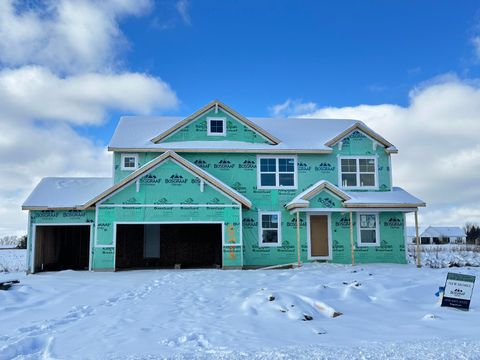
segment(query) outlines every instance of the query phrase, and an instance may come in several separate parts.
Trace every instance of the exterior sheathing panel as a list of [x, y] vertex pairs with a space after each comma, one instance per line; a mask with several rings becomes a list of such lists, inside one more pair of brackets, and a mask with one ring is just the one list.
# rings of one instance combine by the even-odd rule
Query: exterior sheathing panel
[[134, 182], [121, 189], [98, 205], [98, 217], [97, 236], [95, 243], [93, 262], [93, 269], [113, 269], [115, 254], [115, 223], [142, 223], [215, 222], [223, 224], [223, 267], [230, 267], [242, 266], [240, 219], [240, 205], [205, 182], [202, 186], [200, 179], [173, 161], [167, 160], [139, 179], [139, 186]]
[[[285, 210], [284, 206], [298, 194], [322, 179], [326, 180], [338, 186], [339, 178], [339, 156], [373, 156], [377, 157], [378, 191], [387, 191], [391, 189], [389, 156], [381, 145], [375, 146], [372, 140], [359, 131], [354, 131], [351, 135], [343, 139], [341, 144], [334, 145], [332, 154], [297, 154], [298, 186], [296, 190], [266, 190], [257, 188], [257, 155], [237, 153], [182, 153], [183, 157], [224, 182], [252, 201], [252, 209], [242, 209], [243, 245], [243, 265], [248, 266], [263, 266], [295, 262], [297, 260], [296, 239], [296, 215]], [[355, 227], [354, 232], [356, 251], [356, 262], [405, 262], [403, 226], [392, 229], [384, 226], [383, 217], [393, 216], [391, 212], [380, 213], [380, 236], [382, 236], [382, 246], [378, 247], [358, 248], [356, 240], [357, 232]], [[331, 218], [333, 262], [344, 263], [351, 263], [350, 247], [349, 212], [332, 212]], [[281, 211], [282, 247], [259, 247], [258, 211]], [[310, 199], [310, 208], [342, 208], [342, 202], [328, 191], [324, 190]], [[300, 221], [301, 245], [301, 261], [308, 261], [307, 230], [307, 215], [301, 212]], [[120, 171], [120, 154], [115, 154], [116, 182], [130, 173]], [[140, 166], [160, 155], [162, 153], [139, 153]], [[403, 213], [395, 213], [397, 218], [403, 219]], [[187, 126], [192, 126], [201, 119], [198, 119]], [[354, 212], [354, 226], [356, 226], [356, 216]], [[206, 114], [205, 119], [213, 114]], [[172, 141], [170, 136], [167, 141]], [[159, 173], [159, 177], [165, 176]]]

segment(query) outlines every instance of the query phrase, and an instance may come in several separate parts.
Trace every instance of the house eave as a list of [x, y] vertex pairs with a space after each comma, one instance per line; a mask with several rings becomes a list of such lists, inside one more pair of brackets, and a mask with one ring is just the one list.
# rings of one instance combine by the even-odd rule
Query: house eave
[[161, 148], [139, 148], [117, 147], [112, 147], [108, 146], [106, 150], [113, 152], [159, 152], [174, 151], [177, 153], [197, 153], [201, 152], [208, 153], [255, 153], [268, 154], [272, 153], [289, 154], [295, 153], [298, 154], [330, 154], [334, 151], [331, 149], [317, 149], [319, 150], [311, 149], [236, 149], [232, 148], [216, 149], [208, 148], [204, 149], [200, 148], [183, 148], [173, 149], [165, 147]]

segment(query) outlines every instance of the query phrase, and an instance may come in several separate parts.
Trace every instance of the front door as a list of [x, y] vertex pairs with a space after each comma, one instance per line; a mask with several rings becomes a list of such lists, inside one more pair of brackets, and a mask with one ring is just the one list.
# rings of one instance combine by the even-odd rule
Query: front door
[[328, 215], [310, 215], [310, 258], [326, 258], [330, 257], [329, 250], [329, 242], [328, 219]]

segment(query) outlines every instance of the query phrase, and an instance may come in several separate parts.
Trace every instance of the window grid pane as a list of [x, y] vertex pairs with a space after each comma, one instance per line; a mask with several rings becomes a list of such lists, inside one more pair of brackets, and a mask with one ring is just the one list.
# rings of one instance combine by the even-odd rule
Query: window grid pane
[[279, 187], [295, 187], [295, 158], [260, 158], [260, 186]]
[[134, 168], [136, 164], [135, 163], [135, 157], [124, 157], [124, 168]]
[[210, 132], [213, 133], [223, 133], [223, 120], [210, 120]]

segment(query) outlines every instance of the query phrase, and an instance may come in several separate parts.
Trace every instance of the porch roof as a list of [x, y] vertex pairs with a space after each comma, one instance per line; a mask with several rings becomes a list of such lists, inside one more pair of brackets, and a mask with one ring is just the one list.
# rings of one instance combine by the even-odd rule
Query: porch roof
[[297, 209], [301, 208], [305, 209], [310, 207], [309, 199], [321, 191], [325, 189], [329, 191], [341, 199], [345, 208], [416, 208], [426, 206], [426, 203], [399, 187], [394, 187], [389, 191], [347, 191], [340, 188], [325, 180], [322, 180], [315, 184], [298, 195], [284, 206], [289, 210]]

